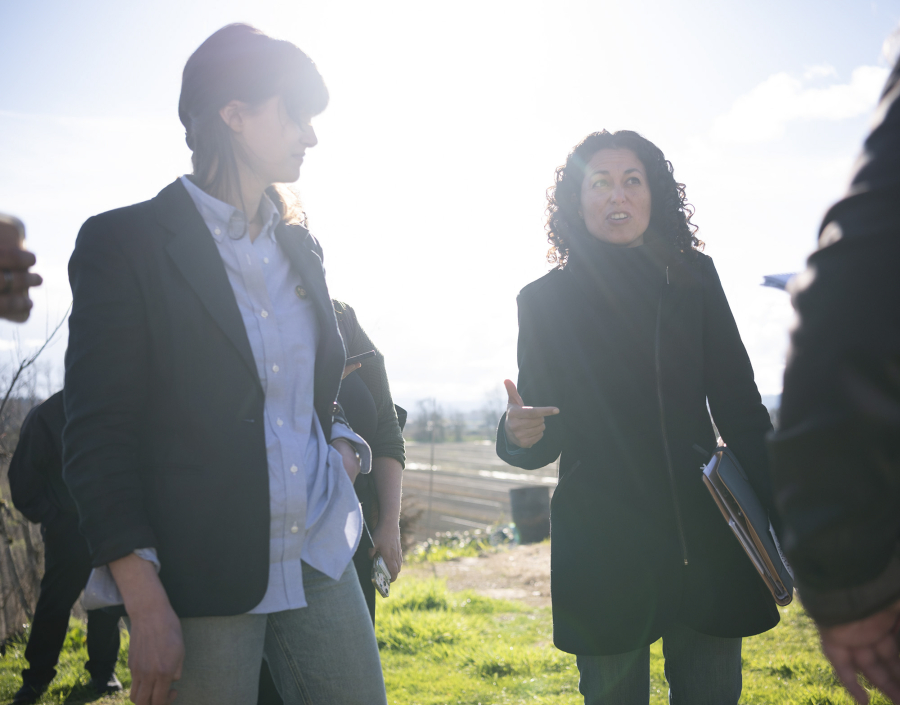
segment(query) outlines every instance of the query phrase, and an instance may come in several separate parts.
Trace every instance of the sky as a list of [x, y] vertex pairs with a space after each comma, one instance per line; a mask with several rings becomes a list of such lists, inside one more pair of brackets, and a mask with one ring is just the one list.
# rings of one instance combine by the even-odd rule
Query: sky
[[[11, 365], [16, 350], [32, 350], [65, 312], [71, 299], [66, 269], [79, 227], [92, 214], [151, 198], [191, 166], [177, 112], [181, 71], [189, 55], [213, 30], [239, 20], [296, 43], [315, 60], [331, 91], [330, 105], [314, 122], [320, 144], [308, 153], [296, 187], [323, 248], [331, 294], [349, 303], [386, 360], [395, 400], [408, 408], [431, 396], [447, 408], [475, 408], [496, 393], [504, 377], [516, 378], [517, 291], [549, 270], [543, 209], [555, 169], [586, 134], [603, 128], [637, 130], [662, 148], [687, 190], [707, 252], [715, 261], [763, 394], [779, 393], [792, 313], [787, 294], [759, 286], [764, 274], [798, 271], [814, 247], [821, 215], [843, 192], [896, 49], [891, 38], [900, 21], [900, 0], [758, 0], [754, 2], [619, 0], [344, 2], [189, 0], [55, 2], [0, 0], [0, 209], [24, 219], [45, 285], [34, 291], [35, 309], [24, 327], [0, 322], [0, 364]], [[60, 388], [66, 329], [42, 358], [47, 392]]]

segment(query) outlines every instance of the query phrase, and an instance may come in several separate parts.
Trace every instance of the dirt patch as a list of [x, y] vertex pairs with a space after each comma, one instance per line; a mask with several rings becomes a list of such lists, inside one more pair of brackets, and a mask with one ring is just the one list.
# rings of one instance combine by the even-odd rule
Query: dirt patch
[[448, 588], [455, 591], [469, 589], [485, 596], [493, 598], [519, 600], [531, 606], [550, 606], [550, 542], [538, 544], [502, 548], [496, 552], [478, 557], [463, 558], [439, 563], [404, 564], [399, 580], [408, 575], [420, 578], [435, 577], [446, 580]]

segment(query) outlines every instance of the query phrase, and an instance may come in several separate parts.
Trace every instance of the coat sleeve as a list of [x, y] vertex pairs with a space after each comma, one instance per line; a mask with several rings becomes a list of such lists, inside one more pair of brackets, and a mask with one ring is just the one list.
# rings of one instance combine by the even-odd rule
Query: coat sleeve
[[800, 595], [809, 613], [822, 625], [847, 623], [873, 614], [900, 598], [900, 397], [900, 277], [896, 274], [900, 255], [900, 190], [900, 61], [890, 76], [848, 195], [829, 210], [823, 222], [818, 251], [810, 257], [807, 270], [794, 281], [793, 301], [797, 316], [785, 375], [780, 426], [770, 443], [777, 502], [787, 527], [785, 547], [796, 572]]
[[340, 331], [344, 337], [348, 357], [375, 350], [377, 356], [363, 362], [362, 367], [356, 372], [371, 393], [376, 407], [377, 417], [377, 425], [371, 448], [373, 457], [390, 457], [405, 465], [405, 444], [389, 386], [384, 357], [372, 342], [359, 322], [355, 310], [344, 302], [334, 301], [334, 307], [338, 318]]
[[518, 298], [519, 331], [517, 353], [519, 371], [517, 390], [527, 406], [555, 406], [561, 409], [561, 414], [545, 418], [546, 430], [540, 441], [528, 449], [519, 448], [508, 441], [505, 431], [506, 413], [501, 417], [497, 433], [496, 452], [500, 458], [511, 465], [530, 470], [539, 469], [555, 461], [562, 451], [562, 423], [563, 411], [558, 388], [552, 381], [559, 376], [554, 374], [551, 359], [543, 344], [542, 325], [546, 325], [546, 318], [541, 314], [540, 298], [530, 296], [524, 292]]
[[143, 410], [147, 401], [151, 342], [139, 282], [122, 250], [119, 229], [128, 225], [113, 218], [96, 217], [87, 221], [79, 234], [68, 268], [74, 303], [69, 323], [69, 343], [65, 359], [65, 405], [67, 421], [63, 433], [63, 477], [78, 507], [81, 532], [88, 541], [93, 565], [99, 567], [141, 548], [156, 548], [156, 542], [148, 517], [139, 469], [139, 441]]
[[27, 415], [22, 425], [17, 445], [9, 466], [8, 474], [11, 496], [14, 506], [30, 521], [34, 523], [48, 522], [55, 514], [56, 508], [51, 498], [51, 491], [49, 481], [49, 470], [56, 452], [56, 447], [38, 413], [39, 407], [35, 407]]
[[846, 205], [837, 218], [845, 237], [815, 252], [793, 298], [799, 322], [792, 335], [790, 357], [786, 368], [780, 427], [771, 442], [776, 498], [788, 529], [784, 546], [797, 574], [800, 592], [807, 610], [821, 624], [842, 623], [868, 616], [900, 597], [900, 448], [900, 326], [897, 321], [900, 285], [895, 269], [900, 257], [900, 213], [892, 196], [894, 215], [889, 217], [888, 200], [873, 195]]
[[781, 528], [775, 505], [769, 470], [766, 436], [772, 429], [770, 417], [756, 386], [752, 366], [714, 265], [710, 258], [703, 257], [704, 322], [703, 327], [704, 384], [711, 415], [724, 441], [732, 450], [747, 473], [750, 482], [777, 529]]

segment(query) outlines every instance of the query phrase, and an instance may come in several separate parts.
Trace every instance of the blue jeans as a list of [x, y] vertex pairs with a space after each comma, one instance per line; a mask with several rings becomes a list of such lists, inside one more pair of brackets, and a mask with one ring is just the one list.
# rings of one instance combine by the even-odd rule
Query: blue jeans
[[385, 688], [374, 630], [352, 561], [337, 582], [303, 563], [303, 578], [308, 607], [271, 614], [248, 614], [226, 617], [187, 618], [181, 620], [185, 651], [182, 677], [175, 685], [178, 705], [252, 705], [256, 703], [261, 665], [265, 657], [285, 705], [386, 705]]
[[[669, 685], [669, 705], [737, 705], [742, 688], [741, 659], [741, 638], [721, 638], [704, 635], [682, 626], [674, 626], [663, 635], [663, 652], [665, 660], [665, 675]], [[650, 689], [650, 646], [627, 653], [603, 656], [576, 656], [580, 675], [579, 690], [584, 697], [585, 705], [648, 705]]]

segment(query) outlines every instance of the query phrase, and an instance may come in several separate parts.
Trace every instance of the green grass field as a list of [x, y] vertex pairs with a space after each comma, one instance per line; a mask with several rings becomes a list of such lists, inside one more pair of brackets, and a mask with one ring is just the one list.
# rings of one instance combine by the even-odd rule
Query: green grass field
[[[574, 705], [581, 702], [577, 689], [578, 675], [574, 657], [552, 647], [550, 610], [546, 608], [531, 608], [519, 603], [486, 598], [470, 592], [449, 592], [441, 582], [405, 580], [397, 582], [391, 598], [379, 602], [377, 633], [386, 678], [389, 702], [393, 705], [482, 705], [511, 703]], [[741, 703], [748, 705], [850, 705], [852, 701], [839, 685], [818, 649], [815, 630], [797, 602], [782, 611], [782, 623], [773, 631], [744, 641], [744, 688]], [[90, 703], [83, 664], [86, 658], [84, 625], [72, 620], [58, 677], [40, 703]], [[24, 640], [12, 642], [0, 662], [0, 703], [7, 703], [19, 685], [19, 672], [24, 666]], [[651, 704], [667, 703], [661, 648], [658, 642], [651, 648]], [[129, 680], [125, 666], [127, 634], [121, 651], [118, 675], [127, 688]], [[95, 702], [102, 703], [127, 703], [125, 695]], [[885, 705], [888, 701], [876, 694], [872, 703]]]

